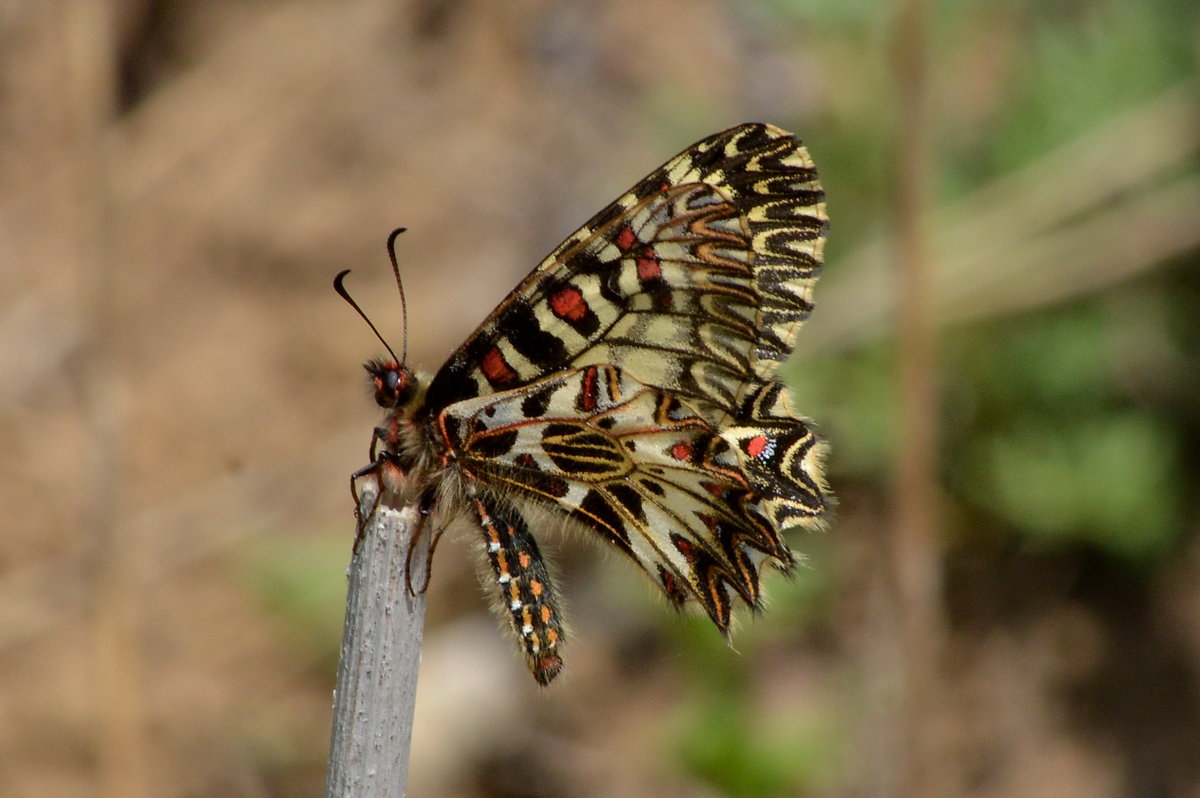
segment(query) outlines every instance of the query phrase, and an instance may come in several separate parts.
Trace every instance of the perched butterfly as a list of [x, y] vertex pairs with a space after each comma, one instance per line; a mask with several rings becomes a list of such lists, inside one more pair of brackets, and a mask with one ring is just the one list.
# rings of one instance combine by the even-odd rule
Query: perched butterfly
[[787, 571], [796, 561], [780, 535], [788, 527], [819, 528], [828, 502], [821, 467], [823, 445], [793, 407], [789, 388], [774, 379], [812, 305], [811, 293], [821, 262], [827, 224], [823, 192], [806, 149], [791, 134], [767, 124], [746, 124], [709, 136], [668, 161], [569, 237], [531, 272], [430, 379], [418, 376], [396, 356], [366, 363], [377, 401], [388, 413], [371, 440], [371, 463], [354, 476], [377, 479], [381, 503], [395, 507], [414, 505], [443, 516], [467, 511], [480, 531], [500, 604], [536, 681], [545, 686], [560, 672], [564, 632], [559, 599], [531, 528], [549, 523], [580, 527], [609, 541], [643, 568], [676, 606], [695, 598], [723, 633], [731, 623], [731, 591], [752, 608], [761, 607], [760, 569], [766, 562]]

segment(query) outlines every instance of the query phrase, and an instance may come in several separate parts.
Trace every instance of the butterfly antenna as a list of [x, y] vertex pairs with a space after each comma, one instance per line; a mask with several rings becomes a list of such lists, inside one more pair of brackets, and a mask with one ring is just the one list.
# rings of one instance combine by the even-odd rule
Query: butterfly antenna
[[[393, 358], [397, 359], [395, 353], [373, 323], [357, 303], [349, 294], [343, 283], [345, 277], [352, 271], [348, 269], [342, 271], [335, 277], [334, 284], [335, 291], [353, 308], [368, 325], [371, 330]], [[396, 360], [398, 364], [403, 365], [405, 361], [401, 358]]]
[[387, 240], [387, 249], [400, 296], [403, 321], [402, 326], [403, 341], [402, 350], [403, 356], [399, 362], [406, 363], [408, 341], [407, 326], [408, 317], [406, 303], [406, 298], [399, 270], [397, 258], [395, 251], [395, 241], [401, 233], [405, 232], [407, 228], [399, 227], [392, 231]]

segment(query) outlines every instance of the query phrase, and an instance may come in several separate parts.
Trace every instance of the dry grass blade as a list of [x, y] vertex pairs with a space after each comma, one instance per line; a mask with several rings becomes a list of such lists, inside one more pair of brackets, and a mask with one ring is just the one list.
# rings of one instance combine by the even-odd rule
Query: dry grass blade
[[[1194, 179], [1163, 180], [1186, 169], [1200, 140], [1200, 127], [1194, 113], [1197, 85], [1189, 81], [1115, 118], [1087, 134], [933, 215], [930, 226], [932, 232], [934, 306], [939, 324], [972, 320], [1036, 307], [1102, 289], [1117, 280], [1151, 270], [1170, 257], [1200, 244], [1200, 227], [1195, 224], [1196, 187]], [[830, 269], [819, 298], [822, 312], [815, 315], [798, 344], [804, 351], [849, 350], [885, 336], [897, 297], [888, 269], [888, 242], [882, 238], [869, 242]]]

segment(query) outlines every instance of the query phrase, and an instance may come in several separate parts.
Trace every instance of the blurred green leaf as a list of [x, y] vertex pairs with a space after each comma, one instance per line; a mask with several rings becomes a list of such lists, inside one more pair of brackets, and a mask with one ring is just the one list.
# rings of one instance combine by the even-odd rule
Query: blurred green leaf
[[728, 796], [743, 798], [766, 798], [798, 795], [833, 782], [842, 739], [833, 726], [814, 712], [782, 720], [750, 712], [742, 695], [710, 693], [686, 707], [679, 719], [680, 733], [671, 736], [677, 743], [678, 758], [688, 772]]
[[1187, 9], [1171, 2], [1134, 3], [1108, 0], [1086, 4], [1064, 3], [1052, 7], [1031, 3], [1024, 12], [1023, 36], [1011, 46], [1020, 48], [1020, 58], [1013, 58], [1009, 93], [994, 123], [981, 128], [976, 148], [990, 175], [1000, 175], [1086, 132], [1091, 126], [1195, 72], [1194, 31], [1198, 14], [1196, 3]]
[[327, 669], [336, 668], [340, 634], [345, 608], [345, 565], [350, 559], [349, 545], [345, 537], [340, 535], [320, 539], [298, 540], [272, 539], [264, 541], [247, 552], [240, 565], [240, 575], [244, 583], [257, 596], [264, 606], [278, 617], [297, 644], [310, 651], [319, 667]]
[[1051, 540], [1079, 539], [1089, 541], [1115, 554], [1137, 560], [1163, 554], [1181, 532], [1179, 522], [1177, 448], [1169, 429], [1146, 414], [1130, 411], [1091, 418], [1078, 425], [1057, 425], [1045, 420], [1027, 420], [1010, 431], [985, 437], [974, 447], [970, 468], [976, 478], [969, 482], [975, 499], [1016, 526]]
[[881, 476], [888, 466], [897, 416], [894, 380], [894, 352], [889, 346], [879, 346], [871, 349], [836, 357], [807, 359], [793, 362], [784, 368], [784, 378], [793, 389], [796, 405], [801, 412], [812, 417], [818, 433], [831, 442], [830, 470], [837, 473]]

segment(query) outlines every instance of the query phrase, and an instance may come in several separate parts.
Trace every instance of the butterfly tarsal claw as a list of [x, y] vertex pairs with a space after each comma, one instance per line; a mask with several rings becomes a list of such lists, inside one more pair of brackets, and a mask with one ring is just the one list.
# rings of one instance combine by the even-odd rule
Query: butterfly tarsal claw
[[[827, 225], [823, 192], [807, 152], [794, 136], [767, 124], [744, 124], [703, 139], [650, 174], [569, 237], [533, 270], [428, 381], [417, 377], [396, 354], [366, 364], [375, 401], [388, 411], [372, 442], [372, 464], [356, 475], [377, 479], [381, 504], [400, 507], [436, 495], [436, 510], [449, 518], [462, 509], [472, 509], [482, 535], [493, 593], [537, 683], [547, 685], [562, 668], [563, 626], [559, 601], [523, 510], [529, 508], [595, 532], [642, 566], [676, 607], [695, 599], [723, 633], [729, 631], [733, 593], [754, 610], [761, 607], [760, 573], [765, 562], [787, 570], [795, 559], [781, 537], [785, 527], [819, 528], [829, 500], [821, 468], [824, 448], [774, 375], [791, 351], [798, 328], [812, 310], [812, 289], [820, 268]], [[392, 235], [388, 250], [399, 283]]]

